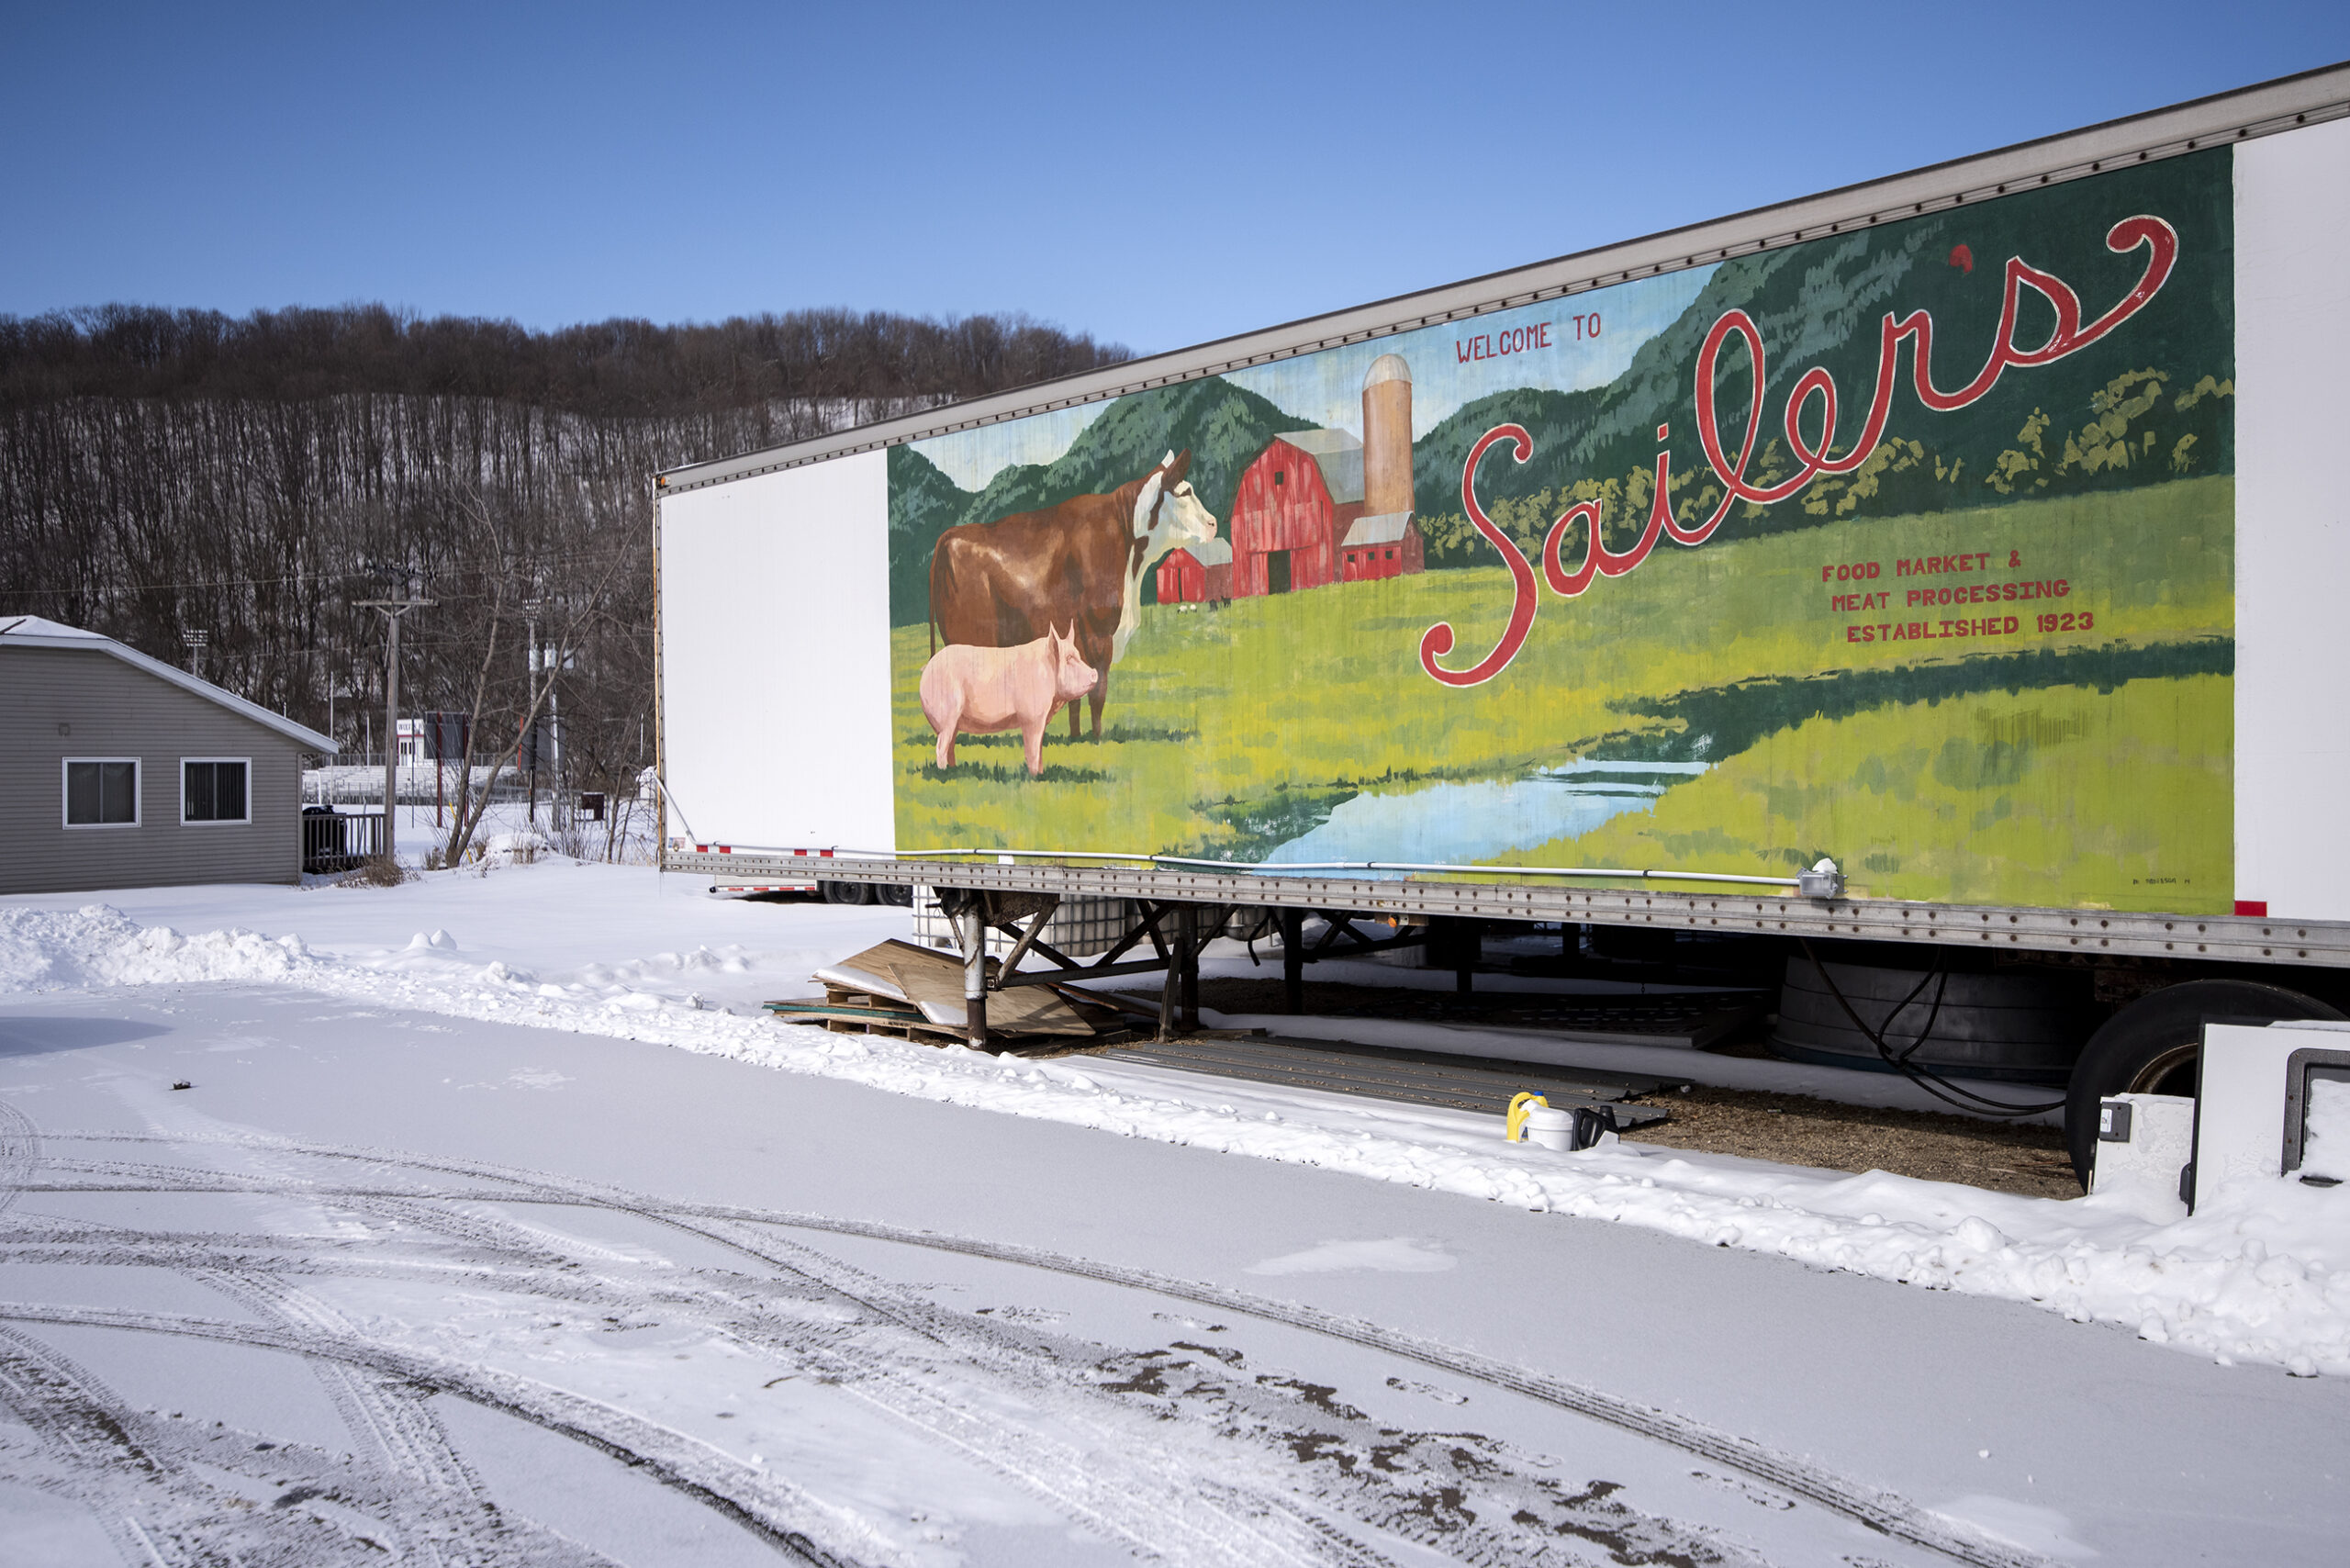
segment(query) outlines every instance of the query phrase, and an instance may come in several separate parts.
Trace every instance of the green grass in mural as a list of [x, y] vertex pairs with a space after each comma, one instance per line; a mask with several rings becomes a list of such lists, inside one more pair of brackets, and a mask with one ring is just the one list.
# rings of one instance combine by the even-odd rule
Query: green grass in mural
[[1859, 896], [2208, 913], [2225, 911], [2231, 899], [2232, 679], [2203, 677], [2133, 680], [2107, 692], [2081, 685], [1890, 705], [1840, 719], [1815, 719], [1776, 734], [1661, 798], [1652, 812], [1618, 816], [1579, 839], [1536, 846], [1508, 858], [1526, 865], [1588, 864], [1650, 868], [1763, 868], [1782, 877], [1826, 854], [1836, 857]]
[[[2195, 902], [2156, 897], [2155, 904], [2199, 909], [2225, 895], [2231, 792], [2227, 662], [2232, 636], [2232, 481], [2217, 476], [1975, 512], [1850, 522], [1684, 550], [1666, 545], [1638, 571], [1567, 602], [1544, 592], [1532, 634], [1509, 670], [1480, 689], [1445, 689], [1417, 669], [1419, 635], [1438, 620], [1454, 623], [1459, 666], [1490, 648], [1509, 612], [1508, 576], [1497, 567], [1341, 586], [1194, 611], [1152, 606], [1111, 682], [1103, 743], [1069, 742], [1065, 712], [1046, 738], [1045, 778], [1027, 778], [1015, 745], [965, 738], [969, 763], [940, 775], [914, 689], [929, 649], [923, 627], [894, 633], [899, 844], [1171, 852], [1252, 857], [1310, 828], [1357, 790], [1505, 777], [1582, 755], [1654, 756], [1707, 743], [1717, 770], [1668, 792], [1651, 815], [1617, 819], [1572, 845], [1525, 846], [1525, 863], [1628, 863], [1623, 858], [1775, 874], [1817, 843], [1842, 860], [1874, 855], [1885, 867], [1863, 879], [1889, 897], [2021, 897], [2024, 885], [2072, 866], [2027, 902], [2126, 902], [2148, 876], [2194, 876]], [[2034, 738], [2033, 767], [2012, 779], [1964, 764], [1986, 722], [2034, 711], [2080, 731]], [[2016, 614], [2019, 636], [1852, 644], [1846, 623]], [[2013, 578], [2067, 581], [2064, 600], [1909, 610], [1907, 589]], [[1898, 558], [1989, 554], [1993, 569], [1974, 576], [1897, 577]], [[2190, 869], [2158, 868], [2142, 846], [2193, 842], [2210, 852]], [[1830, 611], [1831, 591], [1889, 591], [1891, 607], [1863, 615]], [[1842, 673], [1854, 700], [1823, 703], [1795, 687]], [[1874, 581], [1822, 584], [1823, 566], [1878, 561]], [[2086, 777], [2107, 765], [2161, 774], [2161, 789]], [[2089, 614], [2087, 628], [2039, 633], [2036, 615]], [[1720, 719], [1760, 712], [1792, 727], [1764, 734]], [[1903, 768], [1919, 747], [1949, 775]], [[1927, 783], [1870, 791], [1874, 772]], [[1860, 834], [1870, 848], [1838, 847], [1837, 832]]]

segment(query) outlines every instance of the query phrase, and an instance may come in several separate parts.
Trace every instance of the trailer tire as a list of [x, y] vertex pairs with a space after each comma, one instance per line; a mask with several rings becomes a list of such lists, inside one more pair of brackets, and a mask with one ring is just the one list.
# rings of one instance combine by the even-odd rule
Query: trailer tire
[[862, 905], [872, 902], [873, 889], [867, 884], [823, 881], [818, 885], [825, 902], [841, 905]]
[[875, 886], [872, 890], [876, 902], [886, 906], [904, 908], [912, 908], [913, 901], [913, 890], [910, 884], [882, 884]]
[[2129, 1003], [2099, 1027], [2083, 1048], [2069, 1078], [2065, 1114], [2066, 1141], [2076, 1176], [2086, 1192], [2093, 1161], [2100, 1101], [2113, 1093], [2138, 1092], [2195, 1095], [2202, 1025], [2209, 1020], [2224, 1019], [2265, 1023], [2284, 1020], [2342, 1020], [2346, 1016], [2333, 1006], [2286, 988], [2246, 980], [2197, 980], [2167, 987]]

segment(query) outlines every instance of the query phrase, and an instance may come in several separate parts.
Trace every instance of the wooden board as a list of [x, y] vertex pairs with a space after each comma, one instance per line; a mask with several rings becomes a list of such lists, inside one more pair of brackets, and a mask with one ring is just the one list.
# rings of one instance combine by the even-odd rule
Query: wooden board
[[817, 970], [814, 978], [827, 986], [871, 993], [901, 1002], [911, 1002], [890, 969], [892, 962], [902, 961], [912, 964], [929, 962], [946, 967], [957, 975], [959, 987], [960, 960], [894, 938]]
[[[1009, 991], [991, 991], [987, 998], [987, 1016], [990, 1033], [1091, 1036], [1096, 1031], [1067, 1002], [1041, 987], [1020, 987]], [[892, 963], [891, 968], [901, 991], [934, 1023], [964, 1025], [968, 1014], [960, 966], [952, 964], [940, 969]]]
[[[846, 1012], [859, 993], [917, 1010], [932, 1026], [963, 1034], [968, 1017], [962, 961], [956, 956], [893, 939], [817, 970], [815, 978], [827, 987], [829, 1002]], [[1022, 987], [989, 994], [987, 1015], [990, 1033], [1079, 1037], [1093, 1036], [1096, 1027], [1066, 1001], [1043, 987]], [[990, 979], [1001, 968], [992, 957], [988, 961]]]

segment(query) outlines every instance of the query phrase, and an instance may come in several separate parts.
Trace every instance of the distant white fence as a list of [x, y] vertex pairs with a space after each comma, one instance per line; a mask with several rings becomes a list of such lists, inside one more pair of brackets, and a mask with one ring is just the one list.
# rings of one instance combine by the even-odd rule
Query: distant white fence
[[[488, 789], [492, 801], [523, 801], [530, 790], [529, 774], [510, 768], [477, 764], [467, 772], [456, 765], [403, 762], [397, 767], [397, 793], [400, 803], [431, 806], [438, 800], [454, 801], [462, 772], [470, 778], [473, 790]], [[304, 769], [302, 792], [305, 804], [364, 804], [382, 807], [386, 772], [384, 758], [345, 754], [325, 765]], [[541, 799], [552, 799], [554, 781], [551, 775], [541, 774], [538, 787]]]

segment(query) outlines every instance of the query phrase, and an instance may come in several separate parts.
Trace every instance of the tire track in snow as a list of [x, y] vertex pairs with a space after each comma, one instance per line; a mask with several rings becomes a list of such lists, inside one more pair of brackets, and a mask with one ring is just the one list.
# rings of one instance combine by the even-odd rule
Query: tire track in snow
[[[423, 1516], [414, 1535], [419, 1557], [442, 1568], [468, 1568], [498, 1561], [506, 1519], [476, 1475], [457, 1451], [419, 1386], [331, 1359], [306, 1358], [346, 1428], [371, 1448], [382, 1466], [420, 1493], [416, 1510]], [[357, 1329], [329, 1304], [272, 1274], [233, 1266], [185, 1270], [188, 1276], [285, 1327], [345, 1335]]]
[[421, 1351], [279, 1324], [256, 1324], [131, 1310], [0, 1301], [0, 1320], [165, 1334], [307, 1356], [326, 1357], [509, 1415], [599, 1450], [722, 1513], [789, 1554], [820, 1568], [858, 1568], [862, 1561], [849, 1543], [868, 1546], [867, 1533], [855, 1519], [810, 1497], [793, 1484], [748, 1466], [714, 1447], [632, 1414], [535, 1380]]
[[[380, 1562], [404, 1540], [420, 1542], [432, 1521], [419, 1517], [408, 1478], [301, 1444], [262, 1440], [241, 1429], [152, 1417], [129, 1409], [99, 1381], [57, 1350], [14, 1330], [0, 1330], [0, 1399], [38, 1439], [38, 1449], [0, 1441], [0, 1460], [15, 1480], [84, 1506], [126, 1562], [281, 1564], [288, 1568]], [[608, 1560], [529, 1520], [499, 1519], [493, 1536], [456, 1561], [496, 1568], [617, 1568]]]
[[16, 1201], [20, 1191], [41, 1161], [41, 1142], [33, 1123], [6, 1099], [0, 1099], [0, 1214], [4, 1214]]
[[[1100, 1431], [1101, 1441], [1082, 1448], [934, 1393], [922, 1368], [859, 1353], [827, 1328], [796, 1333], [768, 1318], [742, 1312], [735, 1281], [721, 1293], [666, 1277], [657, 1282], [666, 1306], [699, 1298], [709, 1313], [701, 1327], [777, 1356], [1018, 1484], [1098, 1534], [1149, 1557], [1213, 1565], [1236, 1561], [1295, 1563], [1302, 1568], [1382, 1568], [1387, 1560], [1281, 1494], [1237, 1483], [1196, 1491], [1168, 1487], [1163, 1471], [1140, 1459], [1150, 1448], [1135, 1428]], [[417, 1188], [388, 1189], [354, 1199], [285, 1174], [243, 1178], [208, 1169], [192, 1172], [206, 1192], [249, 1192], [394, 1210], [403, 1224], [438, 1229], [460, 1239], [455, 1249], [420, 1268], [368, 1249], [334, 1244], [324, 1260], [287, 1252], [282, 1238], [199, 1238], [19, 1221], [17, 1242], [0, 1253], [17, 1261], [112, 1263], [177, 1269], [203, 1278], [311, 1272], [413, 1279], [491, 1291], [527, 1291], [603, 1310], [640, 1312], [646, 1303], [630, 1288], [599, 1289], [576, 1259], [549, 1249], [540, 1234], [491, 1219], [432, 1209]], [[782, 1238], [718, 1221], [662, 1220], [665, 1226], [705, 1238], [806, 1278], [817, 1288], [951, 1354], [991, 1350], [1001, 1371], [1006, 1333], [993, 1323], [962, 1317]], [[168, 1166], [130, 1162], [59, 1160], [115, 1180], [81, 1188], [93, 1192], [185, 1191]], [[1024, 1394], [1045, 1396], [1061, 1415], [1084, 1420], [1053, 1387], [1030, 1375], [1018, 1379]], [[515, 1203], [536, 1194], [509, 1191], [467, 1194], [468, 1201]], [[958, 1325], [993, 1341], [981, 1348]]]
[[1703, 1422], [1357, 1318], [1203, 1282], [1018, 1245], [825, 1215], [662, 1200], [616, 1188], [499, 1163], [239, 1135], [51, 1134], [52, 1142], [217, 1143], [511, 1183], [518, 1190], [499, 1199], [468, 1192], [468, 1201], [559, 1203], [621, 1210], [739, 1247], [739, 1241], [688, 1223], [722, 1221], [847, 1235], [996, 1260], [1147, 1292], [1342, 1340], [1475, 1381], [1655, 1440], [1757, 1479], [1897, 1540], [1980, 1568], [2057, 1568], [2053, 1562], [1929, 1511], [1891, 1491], [1872, 1487]]

